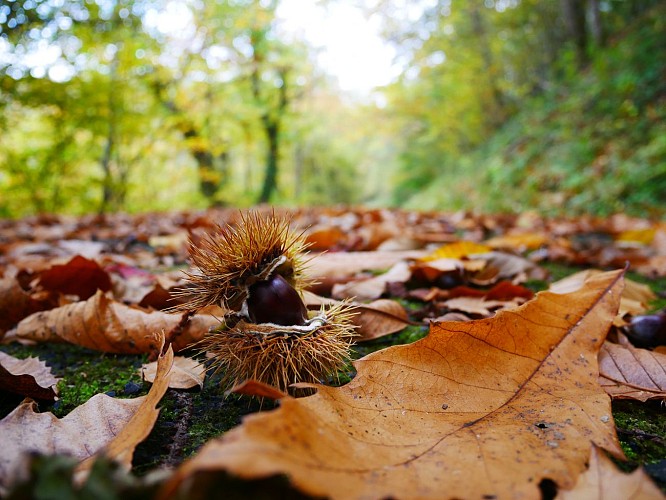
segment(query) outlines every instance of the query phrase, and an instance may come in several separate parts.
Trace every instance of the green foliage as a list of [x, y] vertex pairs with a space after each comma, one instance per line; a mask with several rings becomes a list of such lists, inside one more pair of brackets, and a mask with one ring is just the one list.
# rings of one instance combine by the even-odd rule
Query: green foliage
[[[441, 175], [423, 192], [411, 198], [407, 206], [422, 208], [473, 208], [478, 210], [517, 212], [534, 208], [553, 214], [592, 213], [602, 215], [618, 212], [644, 216], [658, 216], [664, 213], [663, 195], [666, 191], [666, 111], [664, 100], [663, 69], [666, 65], [666, 9], [663, 5], [644, 14], [617, 35], [607, 48], [596, 48], [588, 68], [582, 73], [576, 70], [570, 52], [564, 52], [559, 60], [560, 76], [548, 91], [532, 97], [523, 96], [520, 111], [510, 118], [482, 144], [459, 155], [455, 161], [456, 167]], [[455, 194], [463, 191], [468, 198], [463, 200]]]

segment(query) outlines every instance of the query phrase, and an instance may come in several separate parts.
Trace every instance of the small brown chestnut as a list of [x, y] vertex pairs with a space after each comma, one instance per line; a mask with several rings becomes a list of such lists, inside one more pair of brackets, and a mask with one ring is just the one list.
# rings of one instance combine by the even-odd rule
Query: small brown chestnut
[[255, 323], [272, 323], [284, 326], [304, 325], [308, 317], [306, 308], [298, 292], [279, 274], [275, 274], [266, 280], [259, 281], [249, 287], [249, 295], [247, 299], [248, 314], [251, 321]]

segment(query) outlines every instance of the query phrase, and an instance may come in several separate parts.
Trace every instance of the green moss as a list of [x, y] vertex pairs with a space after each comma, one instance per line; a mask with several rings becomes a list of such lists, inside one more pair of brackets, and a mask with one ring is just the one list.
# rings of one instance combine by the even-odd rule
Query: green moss
[[657, 462], [666, 458], [666, 415], [660, 403], [644, 403], [626, 400], [613, 401], [613, 414], [621, 443], [627, 457], [631, 462], [647, 464]]

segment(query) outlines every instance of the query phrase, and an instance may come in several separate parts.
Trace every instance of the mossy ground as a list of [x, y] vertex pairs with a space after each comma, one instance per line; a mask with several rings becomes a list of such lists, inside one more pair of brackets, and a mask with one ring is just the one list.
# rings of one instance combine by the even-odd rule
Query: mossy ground
[[[175, 466], [194, 454], [205, 443], [239, 424], [243, 415], [260, 410], [260, 403], [241, 397], [225, 396], [215, 378], [206, 381], [203, 390], [178, 391], [169, 390], [160, 403], [161, 412], [155, 427], [146, 441], [137, 447], [134, 459], [134, 473], [140, 476], [160, 468]], [[2, 345], [2, 350], [17, 357], [37, 356], [49, 365], [55, 375], [64, 379], [59, 383], [60, 399], [55, 404], [40, 403], [40, 411], [52, 411], [57, 417], [62, 417], [97, 393], [106, 393], [115, 397], [136, 397], [147, 393], [150, 385], [143, 382], [139, 372], [140, 365], [147, 361], [145, 356], [104, 354], [68, 344], [46, 344], [30, 346]], [[628, 470], [642, 464], [666, 492], [666, 410], [662, 404], [653, 402], [615, 401], [612, 406], [620, 440], [629, 461], [621, 466]], [[370, 353], [389, 346], [411, 343], [427, 335], [427, 326], [409, 326], [401, 332], [355, 346], [353, 358], [357, 359]], [[527, 285], [536, 291], [547, 288], [549, 283], [579, 270], [570, 266], [549, 263], [544, 266], [551, 273], [548, 282], [531, 282]], [[653, 311], [665, 308], [666, 279], [652, 280], [630, 273], [629, 278], [649, 284], [656, 293], [663, 295], [651, 305]], [[3, 397], [0, 401], [0, 417], [5, 417], [16, 405], [21, 398]], [[352, 379], [355, 373], [351, 363], [333, 383], [342, 384]], [[416, 304], [406, 304], [408, 308]]]

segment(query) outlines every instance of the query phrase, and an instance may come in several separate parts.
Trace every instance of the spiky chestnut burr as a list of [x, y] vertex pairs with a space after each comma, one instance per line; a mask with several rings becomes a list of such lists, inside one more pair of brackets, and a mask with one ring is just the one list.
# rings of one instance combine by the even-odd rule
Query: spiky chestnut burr
[[265, 281], [276, 275], [281, 276], [291, 288], [299, 289], [303, 288], [303, 261], [302, 256], [307, 246], [302, 235], [290, 231], [288, 218], [276, 216], [274, 212], [266, 216], [258, 212], [249, 212], [241, 215], [241, 219], [238, 225], [219, 225], [215, 231], [204, 236], [198, 246], [190, 244], [190, 256], [196, 271], [185, 274], [190, 287], [182, 294], [188, 296], [188, 302], [180, 308], [194, 310], [216, 304], [232, 312], [241, 312], [246, 305], [252, 286]]
[[228, 389], [248, 379], [254, 379], [268, 384], [285, 392], [296, 393], [290, 385], [299, 382], [319, 382], [325, 377], [342, 369], [349, 359], [355, 328], [352, 322], [353, 309], [344, 302], [329, 308], [324, 307], [303, 325], [283, 326], [270, 323], [255, 324], [242, 321], [230, 329], [220, 329], [211, 333], [201, 341], [200, 346], [213, 357], [211, 369], [222, 374], [221, 384]]
[[348, 360], [355, 328], [351, 320], [354, 313], [346, 302], [329, 308], [324, 307], [310, 318], [299, 291], [305, 283], [303, 276], [303, 253], [306, 247], [303, 237], [289, 231], [289, 219], [251, 212], [242, 216], [239, 226], [219, 226], [217, 233], [205, 237], [199, 247], [191, 245], [190, 252], [196, 271], [186, 274], [190, 285], [187, 293], [194, 297], [185, 305], [189, 310], [216, 304], [228, 310], [220, 327], [206, 336], [199, 344], [200, 349], [213, 356], [212, 369], [223, 372], [222, 385], [229, 388], [247, 379], [254, 379], [274, 386], [286, 392], [291, 384], [298, 382], [317, 382], [342, 368]]

